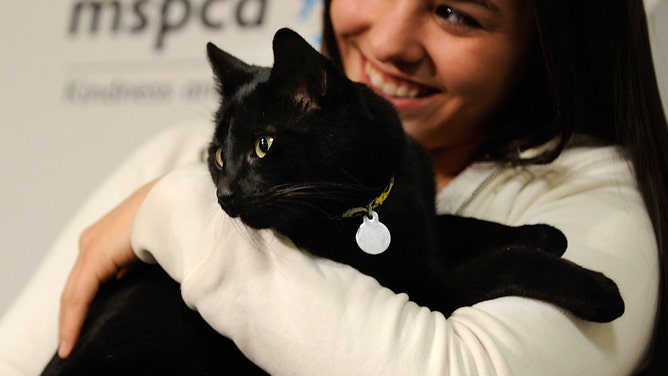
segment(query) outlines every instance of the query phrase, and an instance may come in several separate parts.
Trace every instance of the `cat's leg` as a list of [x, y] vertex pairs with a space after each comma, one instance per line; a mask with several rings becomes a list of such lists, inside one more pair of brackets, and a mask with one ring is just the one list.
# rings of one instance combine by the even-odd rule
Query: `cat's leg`
[[491, 251], [502, 250], [527, 249], [545, 252], [558, 256], [563, 254], [567, 246], [567, 239], [561, 231], [549, 225], [541, 224], [512, 227], [497, 223], [473, 218], [448, 215], [440, 215], [436, 217], [435, 226], [438, 237], [439, 248], [450, 265], [455, 265]]
[[521, 296], [545, 301], [566, 309], [581, 318], [597, 322], [610, 322], [624, 313], [624, 303], [617, 286], [614, 282], [601, 273], [586, 269], [574, 263], [551, 254], [524, 249], [517, 249], [509, 251], [495, 251], [459, 265], [448, 274], [447, 289], [458, 306], [471, 305], [478, 302], [504, 296]]

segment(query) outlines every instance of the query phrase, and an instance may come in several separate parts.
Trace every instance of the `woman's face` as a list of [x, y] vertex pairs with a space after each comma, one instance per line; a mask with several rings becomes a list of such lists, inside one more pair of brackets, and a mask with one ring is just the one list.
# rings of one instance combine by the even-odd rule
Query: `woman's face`
[[477, 147], [481, 141], [483, 126], [494, 114], [520, 77], [531, 38], [531, 30], [528, 13], [520, 4], [521, 0], [332, 0], [330, 9], [332, 24], [346, 74], [353, 80], [367, 84], [392, 102], [398, 108], [406, 131], [431, 149], [464, 147], [469, 149]]

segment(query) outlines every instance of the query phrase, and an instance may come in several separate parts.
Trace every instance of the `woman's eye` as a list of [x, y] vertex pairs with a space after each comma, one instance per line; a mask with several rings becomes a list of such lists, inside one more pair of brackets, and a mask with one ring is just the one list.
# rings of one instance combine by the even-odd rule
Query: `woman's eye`
[[218, 148], [216, 151], [215, 156], [215, 161], [218, 168], [221, 169], [223, 168], [224, 163], [222, 155], [222, 148]]
[[256, 155], [260, 158], [264, 158], [271, 147], [273, 143], [274, 139], [273, 137], [269, 136], [262, 136], [258, 137], [255, 143], [255, 151]]
[[450, 23], [456, 26], [465, 27], [476, 27], [476, 28], [481, 26], [477, 21], [469, 16], [462, 13], [448, 6], [441, 5], [436, 7], [435, 13], [441, 18]]

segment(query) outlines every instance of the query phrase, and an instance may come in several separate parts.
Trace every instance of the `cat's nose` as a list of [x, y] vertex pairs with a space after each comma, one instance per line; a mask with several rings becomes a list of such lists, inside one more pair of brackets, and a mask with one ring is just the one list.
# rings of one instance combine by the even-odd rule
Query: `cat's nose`
[[226, 185], [222, 185], [217, 188], [217, 194], [218, 202], [222, 209], [230, 216], [235, 217], [239, 215], [238, 209], [235, 206], [236, 192], [230, 188]]

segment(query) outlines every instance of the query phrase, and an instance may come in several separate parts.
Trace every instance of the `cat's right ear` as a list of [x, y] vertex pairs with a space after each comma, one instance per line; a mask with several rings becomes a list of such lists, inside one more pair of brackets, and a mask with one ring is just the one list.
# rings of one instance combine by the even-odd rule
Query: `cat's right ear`
[[207, 52], [210, 64], [218, 84], [218, 91], [223, 98], [233, 95], [240, 87], [252, 80], [255, 74], [257, 67], [248, 64], [215, 46], [212, 42], [207, 43]]

